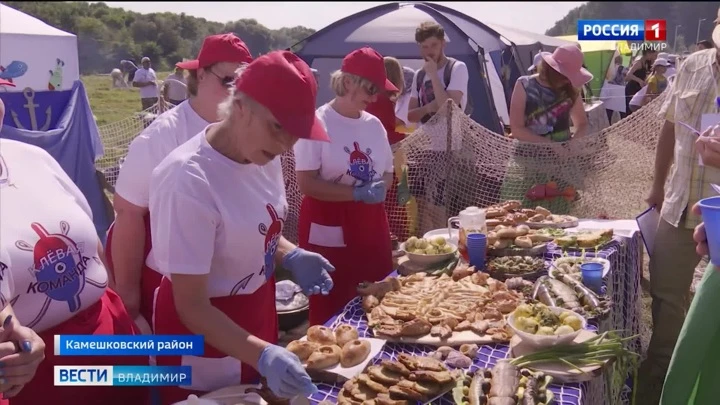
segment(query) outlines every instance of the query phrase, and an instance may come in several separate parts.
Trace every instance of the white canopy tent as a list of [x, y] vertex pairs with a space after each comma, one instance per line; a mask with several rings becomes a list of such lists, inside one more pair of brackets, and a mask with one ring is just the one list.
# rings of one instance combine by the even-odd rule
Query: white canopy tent
[[29, 87], [36, 91], [60, 90], [71, 89], [74, 81], [79, 80], [79, 67], [77, 37], [73, 34], [62, 31], [47, 24], [38, 19], [0, 3], [0, 78], [12, 81], [17, 87], [0, 86], [0, 91], [20, 91]]
[[504, 41], [509, 44], [510, 41], [515, 44], [522, 66], [526, 69], [531, 66], [534, 56], [540, 51], [552, 52], [556, 48], [563, 45], [573, 45], [577, 46], [576, 42], [535, 33], [530, 32], [493, 23], [486, 23], [486, 25], [499, 33]]

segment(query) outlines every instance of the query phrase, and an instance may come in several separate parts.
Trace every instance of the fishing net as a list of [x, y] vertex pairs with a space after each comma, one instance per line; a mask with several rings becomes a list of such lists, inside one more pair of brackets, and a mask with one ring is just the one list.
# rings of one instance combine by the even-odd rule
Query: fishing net
[[133, 139], [143, 131], [156, 117], [167, 109], [166, 105], [155, 104], [151, 107], [143, 111], [139, 112], [128, 118], [99, 127], [100, 134], [104, 150], [104, 156], [96, 161], [96, 169], [103, 174], [110, 190], [115, 186], [122, 162], [128, 152], [128, 148]]
[[[647, 207], [644, 200], [652, 184], [657, 138], [663, 121], [656, 115], [665, 98], [662, 94], [659, 98], [614, 125], [568, 143], [539, 144], [523, 143], [487, 130], [472, 120], [452, 104], [393, 148], [395, 155], [397, 190], [392, 190], [386, 206], [392, 231], [402, 240], [410, 235], [421, 236], [428, 231], [447, 227], [447, 219], [468, 206], [484, 207], [509, 199], [521, 200], [526, 207], [543, 206], [555, 213], [572, 215], [582, 218], [633, 218]], [[640, 280], [642, 276], [643, 247], [638, 234], [616, 246], [613, 251], [599, 254], [610, 260], [614, 271], [607, 288], [615, 304], [611, 318], [600, 330], [623, 330], [625, 336], [637, 334], [648, 325], [641, 325]], [[614, 369], [584, 386], [585, 404], [630, 403], [631, 381], [626, 379], [634, 366], [615, 364]], [[290, 206], [284, 235], [296, 242], [297, 219], [301, 198], [295, 177], [293, 154], [289, 153], [282, 157], [288, 201]], [[529, 189], [554, 182], [563, 196], [544, 200], [532, 200], [527, 197]], [[642, 353], [640, 338], [630, 344], [633, 351]]]

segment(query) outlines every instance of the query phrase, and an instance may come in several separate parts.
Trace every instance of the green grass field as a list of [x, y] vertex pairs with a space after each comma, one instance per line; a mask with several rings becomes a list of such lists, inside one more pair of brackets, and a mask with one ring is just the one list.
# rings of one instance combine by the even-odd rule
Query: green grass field
[[[112, 80], [109, 75], [84, 75], [80, 78], [84, 83], [93, 113], [96, 116], [98, 125], [101, 126], [125, 119], [140, 111], [141, 107], [139, 93], [139, 89], [135, 88], [122, 89], [112, 88]], [[171, 72], [157, 72], [158, 80], [164, 80]]]

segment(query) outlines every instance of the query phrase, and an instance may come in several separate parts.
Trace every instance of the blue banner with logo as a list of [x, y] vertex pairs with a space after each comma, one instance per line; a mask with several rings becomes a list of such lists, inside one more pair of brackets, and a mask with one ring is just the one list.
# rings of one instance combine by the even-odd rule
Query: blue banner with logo
[[95, 122], [83, 84], [78, 79], [70, 90], [35, 92], [29, 89], [16, 92], [0, 92], [0, 97], [5, 105], [5, 115], [0, 133], [0, 137], [19, 141], [41, 147], [57, 160], [60, 165], [83, 193], [92, 209], [94, 222], [98, 235], [103, 243], [111, 221], [102, 190], [96, 174], [95, 163], [96, 156], [103, 153], [98, 128]]
[[204, 354], [204, 337], [199, 335], [54, 335], [54, 348], [56, 356], [168, 356], [185, 355], [200, 356]]

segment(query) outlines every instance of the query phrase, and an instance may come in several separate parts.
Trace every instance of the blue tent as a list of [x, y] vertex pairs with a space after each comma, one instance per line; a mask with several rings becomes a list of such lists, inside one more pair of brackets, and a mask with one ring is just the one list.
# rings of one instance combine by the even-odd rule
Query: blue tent
[[446, 55], [465, 62], [470, 73], [468, 92], [474, 103], [472, 118], [490, 130], [501, 133], [500, 118], [508, 125], [507, 112], [512, 87], [522, 72], [512, 42], [484, 24], [458, 11], [434, 3], [400, 3], [396, 2], [375, 7], [344, 18], [324, 28], [290, 48], [309, 65], [318, 70], [320, 81], [318, 104], [324, 104], [332, 98], [329, 82], [330, 73], [340, 68], [342, 57], [363, 46], [370, 46], [383, 55], [396, 57], [405, 66], [419, 70], [423, 62], [420, 58], [418, 46], [414, 39], [416, 27], [424, 21], [433, 20], [444, 27], [446, 34]]

